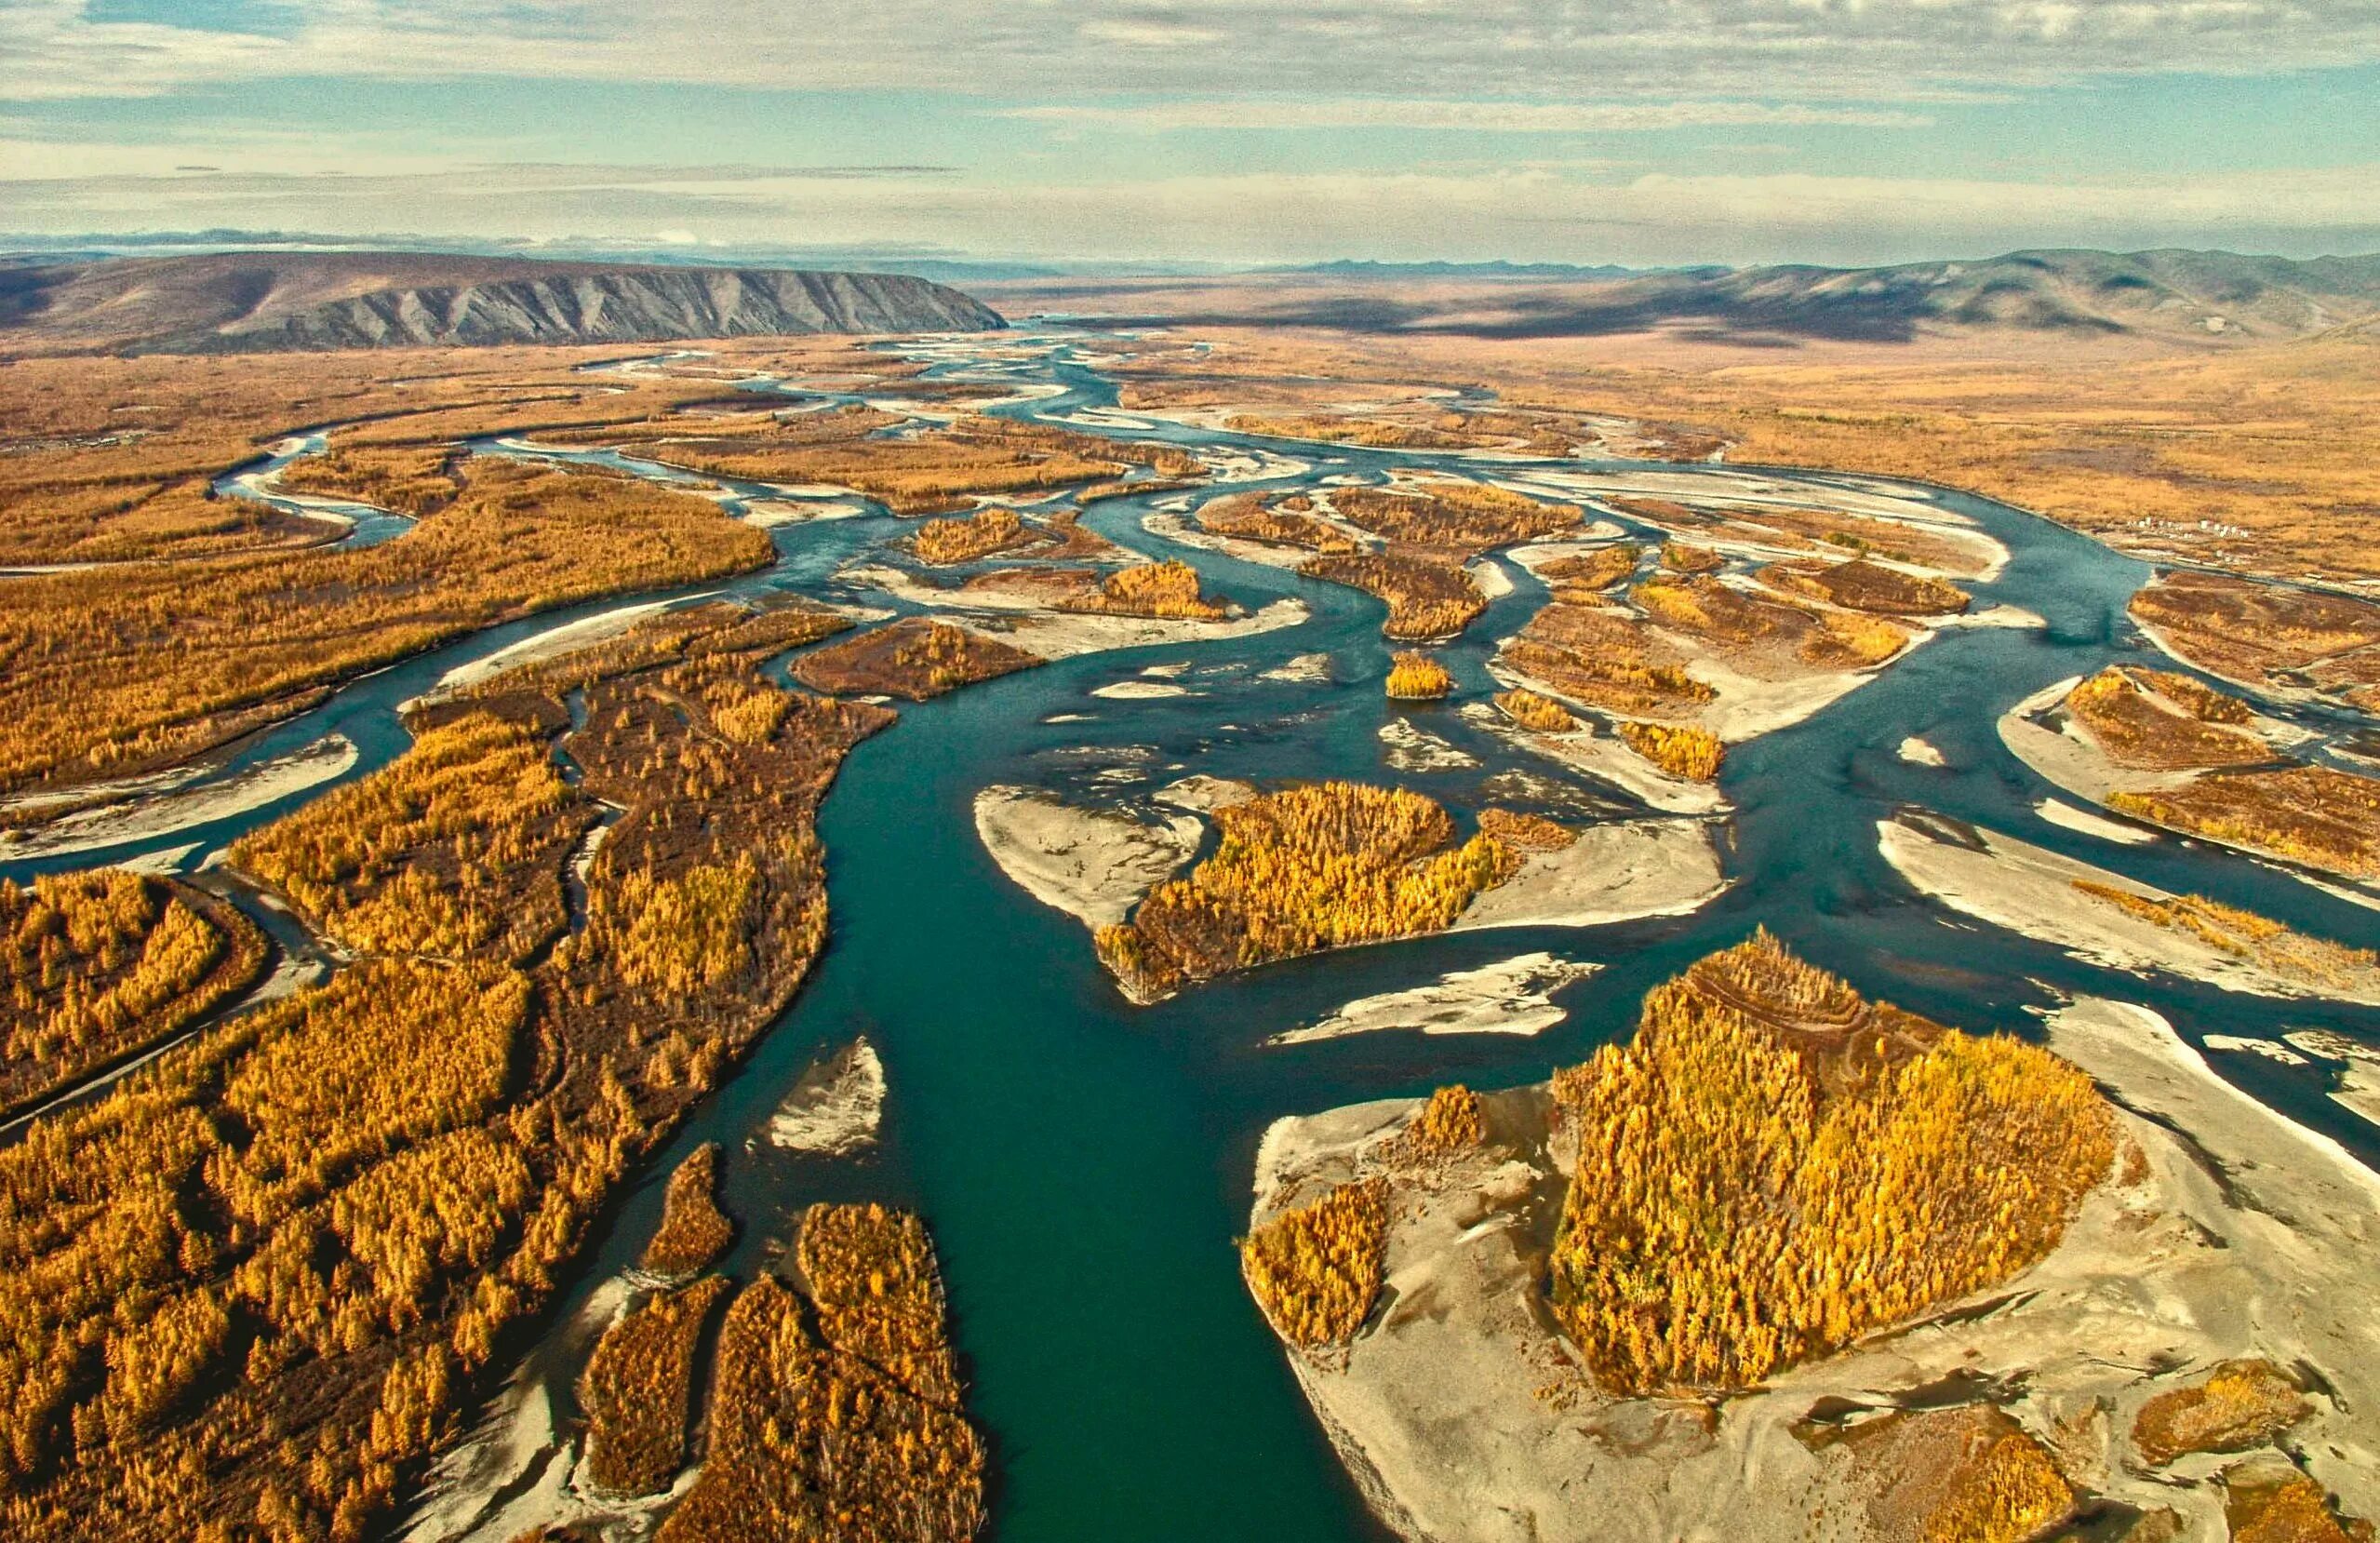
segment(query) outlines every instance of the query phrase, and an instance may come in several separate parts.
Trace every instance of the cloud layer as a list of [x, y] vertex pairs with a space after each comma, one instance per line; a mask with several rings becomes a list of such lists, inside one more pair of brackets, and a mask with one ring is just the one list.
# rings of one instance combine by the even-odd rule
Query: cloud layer
[[2152, 71], [2242, 72], [2348, 64], [2380, 59], [2380, 10], [2365, 0], [1184, 0], [1170, 6], [1078, 0], [812, 0], [796, 9], [752, 7], [743, 0], [580, 0], [531, 7], [502, 0], [299, 0], [262, 7], [247, 32], [89, 19], [85, 0], [13, 0], [0, 10], [0, 98], [115, 97], [270, 75], [424, 76], [501, 74], [832, 89], [866, 86], [1006, 92], [1027, 81], [1065, 96], [1109, 90], [1213, 96], [1449, 96], [1561, 101], [1692, 97], [1909, 100], [1982, 84], [2002, 87]]

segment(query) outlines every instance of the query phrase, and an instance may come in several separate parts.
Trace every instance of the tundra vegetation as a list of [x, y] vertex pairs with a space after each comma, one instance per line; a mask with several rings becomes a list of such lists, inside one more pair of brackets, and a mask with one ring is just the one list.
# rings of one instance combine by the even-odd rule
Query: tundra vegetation
[[920, 525], [912, 537], [913, 547], [920, 560], [936, 565], [953, 565], [971, 561], [1028, 543], [1038, 534], [1028, 530], [1014, 510], [994, 505], [967, 517], [930, 519]]
[[2380, 664], [2371, 651], [2380, 643], [2380, 605], [2348, 595], [2251, 582], [2221, 573], [2167, 570], [2134, 593], [2128, 612], [2185, 661], [2213, 675], [2261, 689], [2309, 686], [2365, 710], [2380, 710]]
[[1161, 884], [1140, 904], [1130, 920], [1103, 928], [1094, 936], [1098, 955], [1131, 995], [1151, 1000], [1183, 985], [1274, 960], [1336, 947], [1441, 931], [1451, 925], [1475, 895], [1518, 871], [1518, 855], [1485, 833], [1458, 843], [1452, 819], [1439, 804], [1417, 793], [1333, 781], [1266, 793], [1213, 812], [1222, 838], [1215, 851], [1186, 876]]
[[1784, 655], [1818, 669], [1864, 669], [1885, 662], [1908, 643], [1911, 634], [1883, 618], [1790, 604], [1749, 595], [1705, 576], [1681, 581], [1664, 579], [1639, 581], [1630, 596], [1652, 621], [1732, 652], [1762, 652]]
[[707, 501], [606, 474], [566, 474], [493, 460], [476, 463], [455, 503], [398, 538], [368, 549], [57, 573], [15, 579], [0, 588], [0, 633], [9, 639], [12, 665], [0, 681], [0, 790], [65, 785], [176, 763], [319, 701], [332, 684], [423, 649], [532, 612], [599, 597], [715, 578], [764, 565], [772, 554], [764, 533], [729, 519]]
[[839, 693], [889, 695], [921, 701], [962, 687], [1041, 664], [1041, 659], [987, 634], [937, 619], [911, 617], [866, 631], [851, 638], [802, 655], [792, 665], [794, 677], [814, 690]]
[[1705, 782], [1716, 780], [1723, 757], [1723, 745], [1714, 733], [1691, 725], [1673, 725], [1630, 719], [1619, 722], [1616, 731], [1621, 740], [1638, 754], [1673, 776]]
[[662, 1277], [689, 1277], [713, 1265], [733, 1241], [733, 1221], [719, 1208], [715, 1195], [719, 1149], [715, 1143], [705, 1143], [688, 1155], [672, 1174], [665, 1189], [663, 1219], [640, 1257], [640, 1268]]
[[830, 1538], [855, 1543], [963, 1543], [983, 1523], [984, 1452], [982, 1439], [965, 1417], [932, 1245], [916, 1216], [873, 1205], [813, 1205], [803, 1216], [795, 1255], [808, 1299], [767, 1274], [743, 1288], [730, 1304], [719, 1335], [707, 1417], [708, 1449], [700, 1475], [657, 1534], [659, 1543], [759, 1543], [781, 1538]]
[[1510, 720], [1524, 730], [1550, 733], [1568, 733], [1579, 728], [1579, 720], [1559, 704], [1537, 692], [1523, 689], [1514, 689], [1498, 693], [1492, 700]]
[[2208, 772], [2173, 790], [2116, 791], [2106, 800], [2110, 809], [2170, 828], [2360, 880], [2380, 879], [2380, 781], [2322, 766], [2293, 765], [2276, 770]]
[[1549, 586], [1556, 600], [1585, 604], [1597, 603], [1598, 597], [1634, 575], [1642, 556], [1637, 544], [1618, 543], [1556, 558], [1538, 565], [1534, 571]]
[[1313, 515], [1304, 508], [1290, 508], [1290, 499], [1268, 503], [1264, 493], [1243, 493], [1214, 499], [1198, 508], [1197, 518], [1201, 527], [1221, 535], [1269, 544], [1305, 549], [1325, 556], [1345, 556], [1364, 550], [1363, 543], [1337, 527]]
[[2143, 1404], [2133, 1419], [2133, 1443], [2145, 1461], [2159, 1468], [2188, 1453], [2235, 1453], [2266, 1444], [2313, 1412], [2298, 1383], [2269, 1362], [2252, 1359], [2222, 1362], [2196, 1383], [2158, 1394]]
[[[782, 1007], [822, 944], [825, 906], [814, 811], [844, 752], [890, 717], [881, 709], [778, 691], [756, 670], [779, 648], [771, 629], [719, 606], [658, 651], [650, 635], [555, 687], [531, 671], [415, 714], [415, 751], [242, 844], [234, 860], [269, 867], [308, 926], [353, 941], [361, 958], [325, 983], [204, 1030], [83, 1107], [36, 1120], [0, 1160], [0, 1518], [11, 1536], [366, 1536], [494, 1372], [500, 1336], [542, 1308], [617, 1185]], [[561, 903], [561, 871], [598, 800], [619, 811], [607, 840], [584, 862], [584, 906]], [[581, 771], [575, 787], [538, 762], [559, 745]], [[715, 639], [758, 637], [748, 648], [695, 646], [702, 624]], [[561, 700], [564, 689], [584, 691], [582, 728]], [[786, 698], [782, 711], [750, 711], [761, 692]]]
[[1862, 998], [1844, 982], [1798, 959], [1763, 931], [1648, 994], [1635, 1038], [1555, 1077], [1559, 1117], [1576, 1136], [1578, 1160], [1553, 1253], [1553, 1309], [1606, 1392], [1728, 1391], [2017, 1273], [2051, 1251], [2079, 1199], [2106, 1174], [2114, 1153], [2114, 1123], [2087, 1078], [2047, 1052], [2004, 1037], [1972, 1037]]
[[1770, 587], [1854, 610], [1911, 617], [1958, 614], [1967, 609], [1971, 597], [1952, 583], [1927, 575], [1914, 574], [1859, 557], [1833, 564], [1800, 561], [1773, 563], [1760, 570], [1757, 577]]
[[0, 879], [0, 962], [5, 962], [8, 997], [0, 1006], [0, 1111], [11, 1112], [38, 1103], [107, 1065], [166, 1040], [236, 997], [259, 979], [268, 957], [264, 937], [238, 910], [178, 881], [105, 869], [37, 878], [29, 888]]
[[1225, 606], [1203, 596], [1199, 573], [1179, 559], [1133, 564], [1108, 573], [1092, 591], [1069, 597], [1059, 603], [1062, 610], [1100, 614], [1199, 621], [1221, 621], [1227, 613]]
[[1686, 718], [1717, 698], [1715, 690], [1688, 673], [1684, 654], [1627, 611], [1556, 601], [1543, 608], [1499, 655], [1504, 664], [1565, 696], [1615, 713]]
[[1369, 1317], [1382, 1282], [1387, 1228], [1386, 1182], [1377, 1177], [1341, 1185], [1306, 1206], [1285, 1212], [1255, 1229], [1241, 1244], [1242, 1268], [1248, 1286], [1277, 1334], [1291, 1344], [1309, 1350], [1346, 1342]]
[[2352, 992], [2359, 976], [2380, 965], [2380, 954], [2310, 936], [2253, 912], [2192, 893], [2155, 898], [2087, 879], [2073, 880], [2075, 892], [2136, 918], [2182, 933], [2274, 975], [2322, 991]]
[[2275, 759], [2271, 747], [2253, 733], [2234, 727], [2250, 719], [2244, 704], [2181, 675], [2135, 667], [2111, 666], [2078, 684], [2063, 700], [2064, 708], [2115, 763], [2131, 769], [2159, 771], [2189, 770], [2258, 765]]
[[1411, 651], [1397, 652], [1394, 658], [1384, 684], [1386, 695], [1393, 699], [1423, 701], [1444, 698], [1453, 688], [1453, 678], [1441, 664], [1427, 654]]
[[664, 1490], [686, 1462], [693, 1406], [695, 1362], [704, 1328], [732, 1284], [723, 1276], [711, 1276], [677, 1288], [655, 1293], [607, 1326], [582, 1376], [578, 1394], [588, 1421], [587, 1473], [596, 1488], [616, 1495], [644, 1495]]

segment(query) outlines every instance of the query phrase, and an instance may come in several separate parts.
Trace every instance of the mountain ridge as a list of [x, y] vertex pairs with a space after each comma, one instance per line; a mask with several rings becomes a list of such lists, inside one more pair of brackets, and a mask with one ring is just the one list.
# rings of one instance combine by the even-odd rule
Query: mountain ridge
[[965, 293], [923, 278], [897, 274], [543, 261], [410, 252], [224, 253], [24, 264], [0, 270], [0, 350], [194, 354], [661, 342], [716, 337], [991, 330], [1006, 325], [998, 314]]

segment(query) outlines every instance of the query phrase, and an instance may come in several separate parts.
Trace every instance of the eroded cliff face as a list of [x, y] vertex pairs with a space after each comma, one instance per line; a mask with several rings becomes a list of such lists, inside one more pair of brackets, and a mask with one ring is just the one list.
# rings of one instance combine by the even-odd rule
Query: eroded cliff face
[[636, 342], [714, 337], [989, 330], [1005, 325], [998, 314], [957, 290], [914, 276], [891, 274], [563, 263], [421, 254], [316, 253], [214, 255], [46, 265], [0, 275], [0, 346], [39, 351], [100, 348], [148, 353], [202, 353], [403, 347]]

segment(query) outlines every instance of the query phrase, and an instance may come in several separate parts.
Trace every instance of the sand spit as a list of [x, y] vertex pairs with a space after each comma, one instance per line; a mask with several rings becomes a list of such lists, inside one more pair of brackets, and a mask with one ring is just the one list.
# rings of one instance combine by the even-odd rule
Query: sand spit
[[1034, 897], [1093, 928], [1121, 922], [1143, 895], [1171, 874], [1196, 852], [1204, 824], [1192, 812], [1140, 819], [1121, 809], [1082, 809], [1040, 790], [994, 785], [977, 794], [973, 810], [979, 839], [1005, 874]]
[[[2054, 1252], [2014, 1281], [1784, 1375], [1725, 1403], [1601, 1398], [1541, 1310], [1545, 1226], [1558, 1211], [1568, 1155], [1547, 1149], [1543, 1087], [1489, 1096], [1490, 1146], [1425, 1177], [1397, 1182], [1381, 1303], [1337, 1365], [1290, 1350], [1291, 1367], [1371, 1508], [1403, 1537], [1501, 1543], [1591, 1543], [1633, 1536], [1715, 1543], [1871, 1543], [1868, 1504], [1890, 1481], [1860, 1470], [1848, 1442], [1801, 1439], [1814, 1416], [1840, 1425], [1894, 1409], [1987, 1399], [2052, 1448], [2077, 1483], [2125, 1505], [2175, 1510], [2183, 1537], [2225, 1536], [2215, 1469], [2233, 1459], [2190, 1456], [2151, 1471], [2130, 1446], [2133, 1419], [2149, 1397], [2199, 1378], [2214, 1362], [2253, 1355], [2297, 1371], [2316, 1389], [2289, 1445], [2351, 1511], [2371, 1515], [2380, 1490], [2369, 1411], [2380, 1388], [2367, 1282], [2380, 1240], [2380, 1182], [2333, 1145], [2280, 1119], [2219, 1080], [2155, 1013], [2087, 999], [2052, 1017], [2051, 1042], [2115, 1093], [2127, 1159], [2081, 1206]], [[1258, 1151], [1253, 1223], [1348, 1178], [1394, 1168], [1393, 1143], [1418, 1101], [1371, 1103], [1276, 1122]]]
[[2222, 1053], [2256, 1054], [2284, 1066], [2302, 1067], [2309, 1064], [2308, 1058], [2281, 1041], [2254, 1037], [2225, 1034], [2206, 1034], [2201, 1040], [2203, 1050]]
[[342, 776], [357, 763], [359, 750], [345, 735], [332, 733], [298, 751], [268, 760], [217, 782], [173, 793], [154, 793], [98, 807], [79, 809], [46, 825], [0, 832], [0, 862], [72, 854], [150, 839], [244, 813]]
[[877, 1139], [888, 1084], [879, 1055], [863, 1036], [822, 1059], [808, 1069], [771, 1117], [766, 1129], [769, 1142], [778, 1147], [818, 1157], [849, 1157], [874, 1145]]
[[[1495, 708], [1475, 702], [1460, 709], [1464, 718], [1522, 747], [1624, 790], [1654, 810], [1677, 814], [1718, 814], [1732, 807], [1715, 784], [1676, 777], [1662, 771], [1612, 734], [1600, 731], [1591, 719], [1582, 719], [1582, 728], [1573, 733], [1551, 734], [1523, 731]], [[1501, 683], [1517, 684], [1521, 678], [1491, 666], [1491, 673]]]
[[1282, 664], [1255, 674], [1254, 679], [1267, 682], [1302, 684], [1329, 682], [1332, 678], [1330, 656], [1327, 653], [1318, 652], [1296, 655]]
[[1315, 555], [1310, 551], [1252, 541], [1211, 531], [1192, 524], [1181, 511], [1161, 510], [1145, 515], [1140, 524], [1150, 534], [1185, 546], [1222, 553], [1240, 560], [1292, 570]]
[[1888, 862], [1919, 891], [1961, 912], [2104, 965], [2141, 975], [2157, 969], [2236, 992], [2280, 998], [2310, 997], [2380, 1006], [2380, 969], [2343, 962], [2283, 972], [2280, 946], [2256, 956], [2229, 953], [2185, 927], [2167, 927], [2077, 888], [2086, 882], [2155, 903], [2172, 902], [2171, 893], [2003, 835], [1929, 815], [1910, 812], [1879, 823], [1879, 848]]
[[2380, 1125], [2380, 1050], [2333, 1030], [2314, 1029], [2287, 1032], [2282, 1039], [2297, 1050], [2323, 1061], [2341, 1063], [2335, 1083], [2328, 1094], [2332, 1099], [2366, 1120]]
[[1511, 595], [1515, 586], [1509, 574], [1501, 564], [1490, 558], [1481, 557], [1466, 565], [1464, 571], [1471, 577], [1482, 597], [1491, 601]]
[[2158, 839], [2154, 833], [2078, 809], [2056, 798], [2042, 798], [2035, 807], [2036, 813], [2048, 824], [2125, 845], [2147, 844]]
[[511, 669], [556, 658], [622, 635], [643, 619], [670, 608], [677, 601], [657, 601], [622, 606], [548, 628], [446, 672], [421, 702], [434, 702], [486, 681]]
[[1476, 768], [1480, 764], [1477, 758], [1442, 738], [1411, 723], [1410, 719], [1399, 717], [1382, 726], [1376, 734], [1385, 748], [1384, 758], [1392, 770], [1411, 772], [1449, 772]]
[[1530, 853], [1518, 872], [1500, 886], [1479, 892], [1453, 925], [1454, 932], [1521, 926], [1588, 927], [1658, 917], [1686, 915], [1699, 908], [1727, 887], [1708, 822], [1693, 819], [1666, 819], [1596, 825], [1584, 827], [1571, 845], [1555, 852]]
[[1029, 595], [979, 589], [962, 594], [926, 584], [901, 570], [878, 565], [864, 565], [843, 570], [840, 579], [871, 584], [916, 605], [959, 611], [1016, 613], [1012, 629], [998, 633], [1003, 641], [1049, 661], [1111, 650], [1246, 637], [1300, 624], [1310, 616], [1306, 606], [1293, 598], [1277, 599], [1254, 612], [1213, 622], [1171, 618], [1149, 618], [1049, 610]]
[[1901, 741], [1895, 752], [1898, 758], [1907, 763], [1933, 768], [1944, 768], [1947, 764], [1940, 750], [1923, 738], [1910, 735]]
[[1550, 1000], [1552, 992], [1596, 973], [1601, 965], [1563, 960], [1549, 953], [1533, 952], [1468, 971], [1449, 973], [1431, 985], [1357, 999], [1316, 1023], [1273, 1036], [1264, 1042], [1269, 1046], [1297, 1044], [1362, 1033], [1404, 1030], [1437, 1035], [1494, 1033], [1532, 1036], [1561, 1022], [1568, 1013]]
[[1136, 679], [1130, 679], [1112, 683], [1091, 690], [1088, 695], [1105, 700], [1146, 700], [1190, 697], [1206, 694], [1171, 682]]
[[2103, 804], [2113, 792], [2166, 790], [2187, 785], [2198, 773], [2194, 772], [2139, 772], [2119, 767], [2067, 718], [2059, 729], [2049, 728], [2036, 719], [2054, 709], [2081, 680], [2079, 676], [2059, 680], [2024, 699], [2000, 716], [1997, 724], [1999, 736], [2009, 750], [2044, 780], [2093, 804]]

